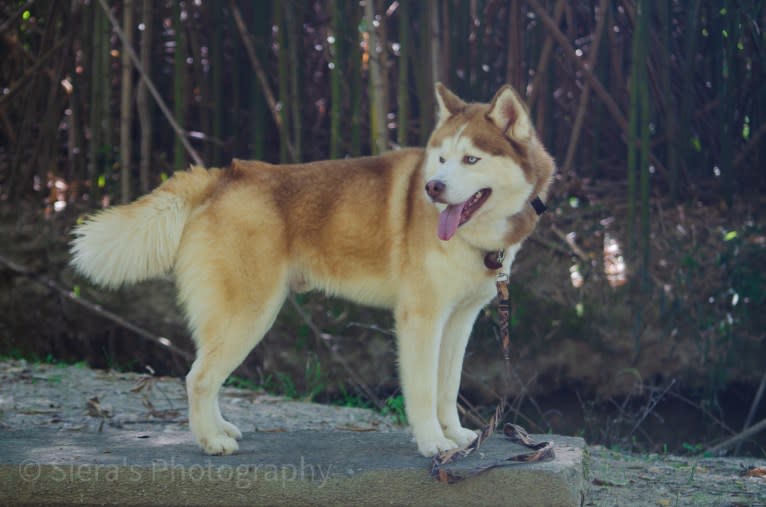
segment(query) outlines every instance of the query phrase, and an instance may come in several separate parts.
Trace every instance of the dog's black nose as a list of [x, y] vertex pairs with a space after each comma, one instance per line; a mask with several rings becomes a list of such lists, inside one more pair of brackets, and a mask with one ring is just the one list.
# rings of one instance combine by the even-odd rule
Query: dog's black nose
[[428, 195], [433, 199], [438, 198], [444, 191], [446, 187], [445, 183], [440, 180], [431, 180], [427, 182], [425, 189]]

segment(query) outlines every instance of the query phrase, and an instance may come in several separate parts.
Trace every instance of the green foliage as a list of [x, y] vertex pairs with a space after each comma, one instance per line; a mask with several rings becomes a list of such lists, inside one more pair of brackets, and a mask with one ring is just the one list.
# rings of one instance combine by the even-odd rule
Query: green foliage
[[279, 372], [266, 376], [260, 384], [253, 380], [232, 374], [223, 385], [255, 391], [265, 391], [271, 394], [283, 396], [293, 399], [300, 400], [312, 401], [320, 394], [325, 392], [327, 384], [318, 361], [312, 360], [307, 362], [304, 381], [306, 387], [305, 390], [299, 388], [295, 380], [287, 373]]
[[706, 244], [688, 252], [681, 258], [676, 280], [681, 294], [697, 294], [699, 296], [678, 302], [679, 323], [696, 336], [697, 354], [707, 373], [705, 401], [713, 411], [720, 412], [717, 400], [718, 393], [725, 388], [735, 370], [740, 373], [757, 366], [759, 357], [764, 357], [759, 339], [759, 330], [766, 328], [766, 315], [761, 310], [766, 302], [766, 259], [763, 254], [764, 226], [756, 223], [747, 223], [735, 228], [723, 230]]
[[704, 445], [699, 443], [693, 444], [687, 442], [683, 442], [682, 444], [682, 448], [686, 451], [691, 454], [698, 454], [704, 450], [705, 449]]
[[404, 399], [402, 395], [398, 394], [399, 395], [392, 395], [385, 400], [385, 406], [382, 414], [393, 417], [396, 424], [403, 425], [407, 425], [407, 418], [406, 416]]
[[224, 382], [224, 386], [254, 391], [259, 391], [264, 390], [263, 387], [256, 382], [252, 380], [242, 377], [236, 375], [232, 375]]
[[333, 401], [334, 404], [345, 407], [370, 409], [374, 407], [367, 399], [357, 394], [349, 393], [344, 384], [340, 384], [339, 387], [340, 396]]
[[717, 260], [724, 276], [717, 297], [722, 300], [731, 316], [729, 324], [735, 328], [754, 329], [764, 329], [766, 325], [766, 318], [762, 309], [766, 301], [766, 259], [763, 254], [763, 247], [758, 244], [759, 238], [763, 237], [766, 228], [760, 225], [745, 226], [740, 232], [735, 230], [727, 232], [724, 236], [724, 243]]
[[30, 354], [26, 353], [18, 347], [12, 347], [6, 351], [2, 354], [0, 354], [0, 360], [4, 359], [17, 360], [26, 360], [30, 362], [42, 362], [38, 356], [34, 354]]
[[292, 399], [297, 399], [301, 398], [299, 391], [295, 383], [288, 374], [281, 372], [276, 372], [276, 389], [273, 389], [275, 392]]
[[[27, 353], [16, 347], [12, 347], [4, 353], [0, 355], [0, 361], [5, 360], [24, 360], [29, 363], [38, 364], [48, 364], [63, 368], [64, 367], [71, 366], [80, 369], [84, 369], [89, 367], [88, 363], [82, 360], [73, 363], [56, 358], [53, 354], [49, 353], [43, 357], [40, 356], [34, 353]], [[61, 376], [57, 376], [59, 381], [61, 380]]]
[[313, 400], [316, 396], [324, 391], [326, 387], [326, 382], [321, 368], [321, 364], [316, 357], [306, 363], [305, 376], [306, 391], [303, 398], [309, 400]]

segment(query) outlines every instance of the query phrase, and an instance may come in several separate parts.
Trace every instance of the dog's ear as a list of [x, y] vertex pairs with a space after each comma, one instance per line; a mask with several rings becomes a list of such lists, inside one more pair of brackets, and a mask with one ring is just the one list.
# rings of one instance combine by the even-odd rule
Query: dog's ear
[[435, 85], [435, 92], [438, 108], [437, 128], [443, 124], [450, 117], [458, 113], [465, 108], [466, 103], [459, 98], [442, 84], [438, 81]]
[[506, 135], [516, 140], [521, 141], [527, 140], [532, 134], [532, 125], [527, 110], [525, 106], [516, 92], [511, 86], [505, 85], [495, 95], [486, 114], [487, 118], [495, 124]]

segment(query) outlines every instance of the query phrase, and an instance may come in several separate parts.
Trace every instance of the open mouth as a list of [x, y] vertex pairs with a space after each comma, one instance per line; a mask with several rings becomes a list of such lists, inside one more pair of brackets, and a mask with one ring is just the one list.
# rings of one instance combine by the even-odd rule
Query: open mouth
[[439, 238], [445, 241], [450, 239], [455, 233], [457, 228], [468, 222], [487, 200], [491, 193], [491, 189], [486, 188], [476, 192], [468, 199], [461, 203], [448, 205], [440, 214], [437, 234]]

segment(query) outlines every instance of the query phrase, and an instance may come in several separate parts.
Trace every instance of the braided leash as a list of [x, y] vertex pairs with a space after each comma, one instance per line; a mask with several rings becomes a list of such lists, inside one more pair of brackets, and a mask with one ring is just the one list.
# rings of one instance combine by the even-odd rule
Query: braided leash
[[[479, 474], [487, 470], [505, 466], [555, 460], [554, 443], [549, 441], [537, 442], [531, 438], [523, 427], [507, 422], [503, 427], [503, 434], [509, 441], [523, 446], [531, 451], [513, 455], [466, 471], [448, 470], [445, 466], [469, 455], [480, 447], [492, 434], [499, 424], [505, 417], [507, 409], [507, 399], [510, 395], [510, 380], [512, 371], [510, 359], [511, 352], [510, 333], [511, 302], [509, 287], [509, 276], [502, 269], [503, 251], [487, 253], [483, 262], [488, 269], [498, 270], [496, 282], [500, 338], [503, 355], [507, 393], [501, 399], [488, 423], [482, 430], [476, 439], [464, 447], [443, 452], [433, 458], [431, 466], [431, 475], [440, 482], [453, 483]], [[547, 209], [538, 196], [530, 202], [539, 216]]]
[[[477, 475], [491, 469], [501, 467], [526, 463], [550, 461], [556, 458], [553, 443], [548, 441], [538, 442], [531, 438], [523, 427], [507, 422], [503, 427], [503, 433], [507, 440], [525, 447], [531, 451], [512, 455], [466, 471], [450, 470], [445, 466], [469, 455], [480, 447], [493, 433], [499, 424], [504, 418], [507, 407], [507, 396], [504, 396], [496, 407], [494, 414], [475, 440], [463, 448], [455, 449], [443, 452], [433, 458], [431, 466], [431, 475], [441, 482], [451, 484]], [[508, 280], [508, 276], [500, 271], [497, 278], [498, 305], [500, 336], [502, 347], [505, 369], [506, 385], [510, 391], [510, 376], [511, 372], [510, 353], [510, 325], [511, 305]]]

